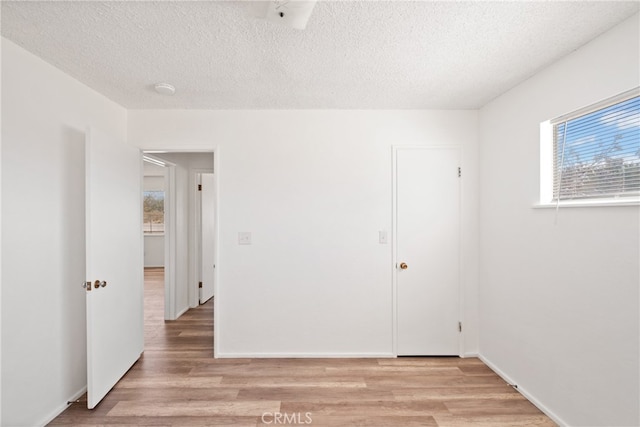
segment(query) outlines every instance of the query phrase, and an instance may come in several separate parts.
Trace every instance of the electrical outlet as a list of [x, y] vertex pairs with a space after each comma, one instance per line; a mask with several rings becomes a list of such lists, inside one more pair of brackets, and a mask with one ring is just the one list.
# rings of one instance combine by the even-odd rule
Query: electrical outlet
[[241, 245], [251, 245], [252, 241], [251, 232], [239, 232], [238, 235], [238, 244]]

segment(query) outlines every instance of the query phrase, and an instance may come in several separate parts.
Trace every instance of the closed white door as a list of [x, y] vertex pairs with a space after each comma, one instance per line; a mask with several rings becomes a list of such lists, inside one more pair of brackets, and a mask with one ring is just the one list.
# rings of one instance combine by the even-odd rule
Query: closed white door
[[94, 408], [143, 353], [143, 248], [142, 225], [142, 161], [140, 151], [94, 130], [89, 128], [86, 139], [86, 301], [87, 331], [87, 408]]
[[215, 276], [214, 253], [215, 229], [215, 175], [212, 173], [202, 173], [201, 176], [201, 243], [201, 280], [202, 284], [199, 298], [201, 304], [207, 301], [214, 296], [214, 284]]
[[395, 152], [396, 244], [397, 350], [397, 355], [459, 355], [459, 208], [459, 152], [457, 148], [397, 148]]

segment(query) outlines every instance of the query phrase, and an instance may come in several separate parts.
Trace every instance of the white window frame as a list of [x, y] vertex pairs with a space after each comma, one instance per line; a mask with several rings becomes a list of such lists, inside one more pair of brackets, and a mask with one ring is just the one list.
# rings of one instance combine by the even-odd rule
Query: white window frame
[[540, 126], [540, 196], [539, 203], [534, 206], [540, 208], [575, 207], [608, 206], [640, 206], [640, 196], [633, 196], [621, 198], [598, 198], [574, 200], [562, 200], [558, 201], [554, 200], [553, 195], [554, 176], [553, 175], [554, 153], [553, 134], [555, 125], [562, 122], [600, 110], [640, 95], [640, 88], [634, 88], [634, 89], [624, 92], [615, 96], [572, 112], [541, 123]]

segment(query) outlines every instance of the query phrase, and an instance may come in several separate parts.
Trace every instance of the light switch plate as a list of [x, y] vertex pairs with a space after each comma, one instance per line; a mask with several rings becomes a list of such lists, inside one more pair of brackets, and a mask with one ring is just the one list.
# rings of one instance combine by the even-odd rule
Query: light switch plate
[[388, 242], [387, 232], [383, 230], [380, 230], [379, 233], [379, 243], [382, 244], [387, 244]]
[[252, 241], [251, 232], [239, 232], [238, 235], [238, 244], [241, 245], [251, 245]]

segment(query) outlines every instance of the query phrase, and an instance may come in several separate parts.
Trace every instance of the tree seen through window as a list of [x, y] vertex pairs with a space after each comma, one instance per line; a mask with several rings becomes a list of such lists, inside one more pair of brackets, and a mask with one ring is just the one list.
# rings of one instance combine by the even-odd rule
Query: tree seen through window
[[152, 234], [159, 233], [164, 233], [164, 191], [144, 191], [143, 211], [144, 215], [143, 223], [144, 227], [143, 226], [144, 233]]

